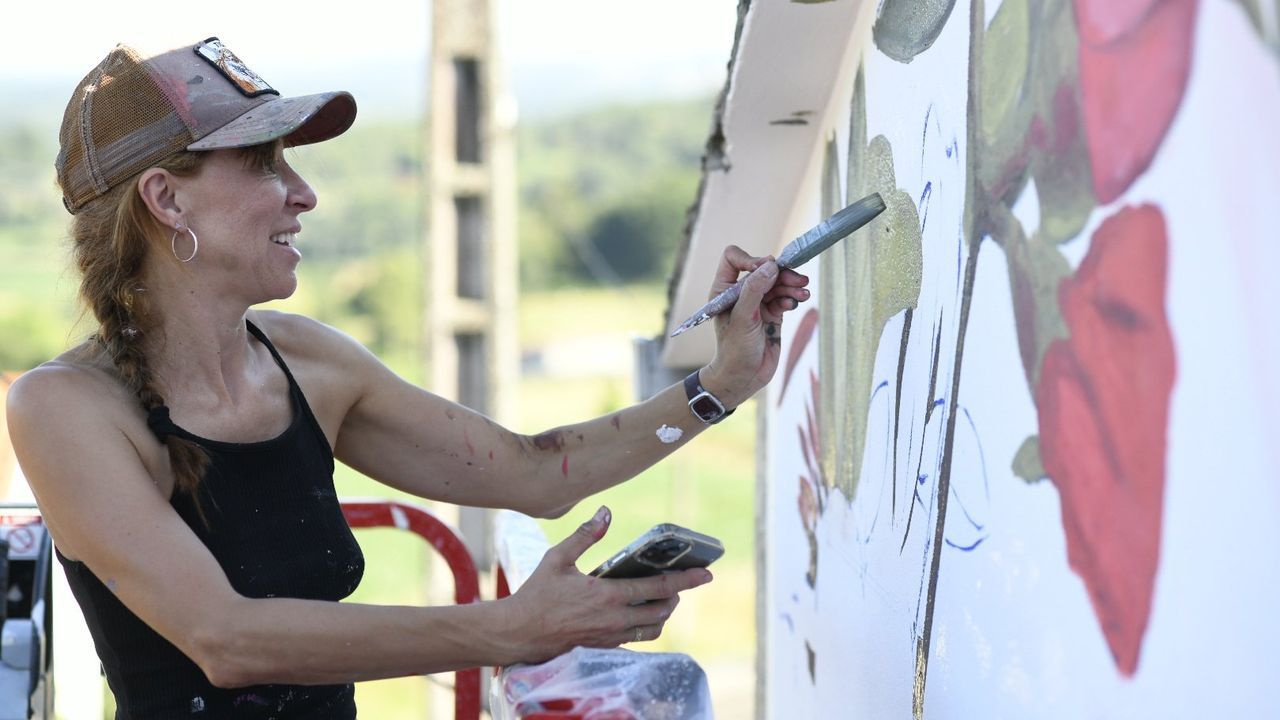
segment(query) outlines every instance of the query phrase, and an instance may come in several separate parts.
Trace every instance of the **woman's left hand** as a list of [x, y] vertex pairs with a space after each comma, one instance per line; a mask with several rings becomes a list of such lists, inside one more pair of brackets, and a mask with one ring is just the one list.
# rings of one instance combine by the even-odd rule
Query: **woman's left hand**
[[712, 362], [701, 374], [701, 384], [732, 408], [751, 397], [770, 380], [778, 365], [781, 347], [781, 325], [785, 314], [809, 298], [808, 277], [789, 269], [780, 269], [772, 256], [760, 257], [751, 256], [736, 245], [730, 245], [723, 252], [710, 296], [714, 296], [737, 281], [741, 272], [749, 272], [738, 300], [730, 312], [721, 314], [714, 319], [717, 342], [716, 355]]

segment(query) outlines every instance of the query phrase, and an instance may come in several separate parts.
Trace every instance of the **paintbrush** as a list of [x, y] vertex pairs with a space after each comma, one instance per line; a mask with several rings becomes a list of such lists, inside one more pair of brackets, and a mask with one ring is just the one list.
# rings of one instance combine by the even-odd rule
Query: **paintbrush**
[[[868, 223], [885, 210], [885, 205], [879, 193], [873, 193], [841, 210], [790, 242], [777, 257], [778, 267], [793, 269], [798, 267]], [[727, 288], [699, 309], [672, 332], [671, 337], [677, 336], [684, 332], [733, 307], [738, 299], [746, 277]]]

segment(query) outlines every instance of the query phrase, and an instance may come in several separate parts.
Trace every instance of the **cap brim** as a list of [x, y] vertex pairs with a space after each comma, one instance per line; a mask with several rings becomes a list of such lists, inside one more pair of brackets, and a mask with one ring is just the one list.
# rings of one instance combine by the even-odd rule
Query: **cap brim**
[[284, 138], [287, 146], [304, 145], [328, 140], [345, 132], [353, 124], [356, 114], [356, 105], [352, 95], [344, 91], [317, 94], [287, 98], [276, 98], [255, 107], [192, 144], [186, 149], [198, 151], [252, 146]]

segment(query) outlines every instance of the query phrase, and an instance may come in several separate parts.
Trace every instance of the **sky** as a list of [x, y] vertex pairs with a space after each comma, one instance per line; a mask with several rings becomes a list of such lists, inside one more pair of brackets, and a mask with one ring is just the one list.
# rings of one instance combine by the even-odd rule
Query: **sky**
[[[213, 3], [187, 3], [170, 0], [46, 0], [23, 4], [22, 20], [0, 22], [0, 104], [22, 104], [25, 87], [60, 87], [65, 95], [119, 41], [142, 49], [163, 50], [217, 35], [254, 70], [287, 96], [340, 88], [355, 91], [362, 110], [377, 114], [420, 113], [425, 104], [425, 66], [430, 30], [430, 6], [427, 0], [361, 0], [357, 2], [229, 0]], [[495, 0], [499, 15], [498, 38], [507, 75], [522, 115], [539, 115], [612, 100], [709, 95], [723, 84], [736, 18], [736, 0], [648, 0], [640, 4], [606, 0]]]

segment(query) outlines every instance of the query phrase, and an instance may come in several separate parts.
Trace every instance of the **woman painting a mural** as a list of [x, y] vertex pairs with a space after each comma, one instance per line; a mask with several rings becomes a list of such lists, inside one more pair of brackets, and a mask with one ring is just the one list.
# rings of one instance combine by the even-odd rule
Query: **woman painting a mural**
[[[450, 607], [389, 607], [338, 603], [359, 584], [365, 562], [341, 513], [332, 480], [335, 458], [392, 487], [429, 499], [557, 517], [586, 496], [636, 476], [757, 392], [771, 378], [778, 363], [777, 331], [785, 313], [808, 297], [805, 277], [731, 246], [722, 256], [712, 294], [750, 272], [736, 309], [716, 320], [716, 359], [687, 380], [619, 413], [529, 437], [508, 430], [472, 411], [404, 382], [352, 338], [309, 318], [252, 309], [295, 292], [300, 217], [316, 207], [318, 197], [282, 156], [284, 148], [332, 139], [352, 125], [357, 107], [347, 92], [283, 98], [214, 38], [147, 58], [121, 45], [84, 78], [66, 107], [56, 168], [72, 230], [82, 300], [99, 325], [91, 338], [18, 379], [9, 392], [7, 411], [12, 441], [91, 631], [121, 718], [187, 717], [354, 718], [353, 681], [546, 659], [576, 646], [609, 647], [657, 638], [683, 592], [712, 579], [702, 568], [655, 578], [601, 581], [579, 574], [574, 563], [610, 526], [606, 507], [550, 551], [529, 581], [509, 599]], [[688, 392], [717, 397], [723, 412], [694, 417]]]

